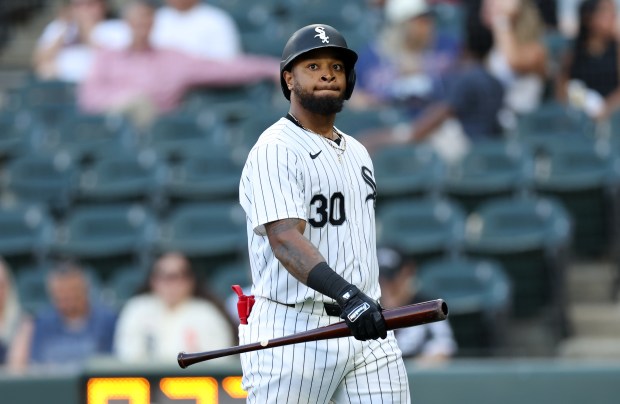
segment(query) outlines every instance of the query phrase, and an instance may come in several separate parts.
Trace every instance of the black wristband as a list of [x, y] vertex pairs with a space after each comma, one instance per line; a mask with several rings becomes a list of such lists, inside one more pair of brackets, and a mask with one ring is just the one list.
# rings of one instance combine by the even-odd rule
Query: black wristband
[[342, 295], [347, 290], [355, 287], [348, 282], [334, 271], [325, 261], [318, 264], [308, 273], [307, 286], [339, 302], [342, 300]]

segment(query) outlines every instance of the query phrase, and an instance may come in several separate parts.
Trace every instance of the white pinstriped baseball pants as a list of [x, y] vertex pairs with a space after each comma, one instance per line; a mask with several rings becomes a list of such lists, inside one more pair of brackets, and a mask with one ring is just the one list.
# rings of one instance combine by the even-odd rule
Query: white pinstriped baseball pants
[[[321, 403], [410, 403], [410, 394], [406, 370], [392, 330], [385, 340], [357, 341], [352, 337], [324, 340], [267, 349], [241, 354], [241, 361], [243, 372], [243, 387], [248, 393], [247, 403], [265, 404], [300, 403], [316, 404]], [[239, 325], [239, 343], [244, 344], [271, 339], [312, 329], [341, 321], [338, 317], [325, 315], [322, 304], [310, 302], [291, 307], [265, 299], [257, 298], [247, 325]]]

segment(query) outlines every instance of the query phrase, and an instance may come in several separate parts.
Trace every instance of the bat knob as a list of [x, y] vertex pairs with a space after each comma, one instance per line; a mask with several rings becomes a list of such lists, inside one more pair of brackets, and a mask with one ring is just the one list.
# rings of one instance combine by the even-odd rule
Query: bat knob
[[177, 361], [180, 367], [183, 369], [187, 368], [187, 364], [185, 363], [185, 359], [186, 353], [184, 352], [180, 352], [177, 357]]

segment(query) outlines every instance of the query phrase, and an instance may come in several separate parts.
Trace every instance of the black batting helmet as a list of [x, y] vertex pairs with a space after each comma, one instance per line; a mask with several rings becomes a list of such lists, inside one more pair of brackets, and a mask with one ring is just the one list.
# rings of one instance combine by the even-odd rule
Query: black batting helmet
[[283, 72], [289, 69], [294, 60], [306, 53], [317, 49], [330, 48], [338, 50], [342, 58], [345, 65], [346, 79], [346, 84], [345, 99], [349, 99], [353, 91], [356, 79], [354, 66], [359, 56], [353, 50], [349, 49], [345, 38], [334, 28], [325, 24], [313, 24], [304, 27], [295, 32], [289, 39], [284, 48], [280, 65], [280, 78], [282, 90], [286, 99], [290, 100], [290, 92], [283, 77]]

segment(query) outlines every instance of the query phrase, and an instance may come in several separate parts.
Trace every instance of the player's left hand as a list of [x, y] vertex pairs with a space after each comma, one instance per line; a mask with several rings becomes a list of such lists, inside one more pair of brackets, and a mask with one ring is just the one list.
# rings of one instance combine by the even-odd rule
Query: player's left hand
[[374, 300], [360, 291], [357, 287], [353, 286], [342, 293], [339, 299], [337, 300], [342, 310], [341, 318], [344, 319], [352, 334], [357, 339], [363, 341], [371, 339], [385, 339], [387, 335], [387, 328], [384, 317], [381, 313], [382, 307]]

